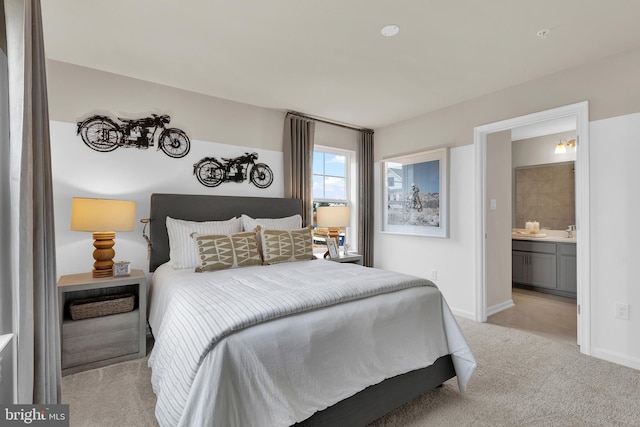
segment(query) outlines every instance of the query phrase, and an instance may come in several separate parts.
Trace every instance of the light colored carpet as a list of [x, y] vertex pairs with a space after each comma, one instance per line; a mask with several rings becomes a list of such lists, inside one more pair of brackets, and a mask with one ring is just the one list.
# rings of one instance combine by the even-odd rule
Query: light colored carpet
[[[574, 346], [525, 332], [489, 324], [482, 324], [459, 318], [458, 321], [478, 362], [478, 366], [464, 395], [458, 392], [455, 379], [398, 409], [372, 425], [376, 427], [435, 426], [640, 426], [640, 371], [581, 355]], [[153, 413], [155, 398], [150, 386], [150, 374], [145, 358], [68, 376], [63, 378], [63, 402], [70, 404], [70, 426], [157, 426]]]

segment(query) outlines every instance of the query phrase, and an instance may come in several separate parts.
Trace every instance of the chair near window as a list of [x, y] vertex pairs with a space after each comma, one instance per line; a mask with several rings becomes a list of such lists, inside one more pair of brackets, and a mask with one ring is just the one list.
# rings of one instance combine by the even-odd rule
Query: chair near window
[[313, 236], [314, 244], [326, 244], [326, 239], [330, 237], [329, 233], [329, 229], [325, 228], [318, 228], [316, 227], [313, 231]]

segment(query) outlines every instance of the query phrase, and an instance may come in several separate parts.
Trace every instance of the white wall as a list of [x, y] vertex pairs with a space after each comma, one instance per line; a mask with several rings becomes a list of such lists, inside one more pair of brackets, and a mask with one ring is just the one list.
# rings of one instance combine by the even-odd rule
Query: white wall
[[[62, 275], [91, 270], [93, 262], [91, 233], [70, 231], [71, 197], [89, 197], [123, 199], [136, 201], [136, 226], [134, 232], [121, 232], [116, 235], [115, 260], [131, 260], [131, 268], [148, 269], [146, 242], [142, 238], [142, 225], [138, 220], [149, 217], [150, 196], [152, 192], [271, 197], [283, 197], [283, 159], [282, 152], [195, 140], [191, 140], [191, 152], [182, 159], [171, 158], [154, 147], [146, 150], [131, 148], [121, 148], [105, 153], [95, 151], [86, 146], [76, 134], [76, 124], [50, 121], [57, 256], [57, 274]], [[267, 189], [258, 189], [248, 179], [240, 183], [233, 182], [223, 183], [217, 187], [209, 188], [199, 183], [193, 173], [193, 164], [205, 156], [226, 157], [238, 157], [246, 151], [258, 152], [258, 161], [268, 164], [274, 173], [274, 181]]]
[[[635, 232], [636, 216], [640, 211], [640, 194], [638, 190], [640, 171], [638, 164], [640, 157], [640, 113], [591, 122], [590, 129], [591, 164], [590, 175], [591, 200], [590, 209], [592, 233], [591, 238], [591, 254], [592, 338], [592, 355], [640, 369], [640, 285], [636, 268], [640, 253]], [[629, 304], [629, 320], [616, 319], [614, 315], [614, 307], [617, 302]]]
[[[640, 86], [636, 83], [640, 68], [640, 50], [635, 50], [530, 82], [390, 126], [375, 130], [375, 159], [444, 146], [455, 147], [450, 152], [450, 239], [439, 239], [379, 233], [380, 189], [379, 162], [376, 167], [376, 191], [375, 266], [430, 278], [433, 270], [438, 272], [437, 282], [455, 313], [475, 318], [475, 252], [476, 220], [473, 127], [589, 99], [591, 121], [640, 112]], [[284, 113], [213, 98], [70, 65], [48, 61], [50, 118], [67, 126], [97, 110], [110, 113], [160, 111], [172, 114], [175, 126], [185, 129], [194, 141], [281, 151]], [[637, 132], [624, 131], [627, 145], [636, 144], [624, 153], [605, 153], [613, 139], [609, 127], [598, 135], [600, 124], [594, 123], [591, 144], [597, 146], [591, 156], [591, 185], [597, 188], [591, 201], [592, 219], [592, 341], [594, 355], [640, 368], [637, 329], [638, 288], [630, 269], [637, 251], [631, 234], [610, 231], [615, 227], [630, 225], [630, 218], [639, 209], [631, 187], [637, 180]], [[119, 162], [106, 164], [105, 153], [96, 153], [89, 163], [79, 166], [66, 157], [89, 152], [71, 131], [61, 129], [54, 152], [56, 227], [60, 261], [65, 258], [57, 273], [86, 271], [91, 267], [90, 248], [85, 259], [67, 260], [81, 255], [91, 243], [90, 236], [74, 237], [66, 230], [70, 198], [85, 179], [105, 169], [116, 175], [124, 169]], [[144, 172], [135, 174], [135, 178], [149, 182], [162, 179], [163, 174], [186, 173], [187, 165], [156, 152], [142, 151], [134, 155], [127, 150], [113, 152], [114, 156], [125, 156], [130, 167], [144, 166]], [[116, 240], [116, 254], [146, 265], [146, 248], [138, 243], [140, 227], [133, 233], [120, 233]], [[631, 320], [623, 322], [612, 319], [613, 298], [631, 304]], [[141, 183], [125, 179], [119, 191], [147, 200], [152, 188], [140, 189]], [[189, 178], [170, 183], [180, 190], [191, 190]], [[71, 182], [66, 178], [77, 166], [86, 171]], [[616, 128], [622, 124], [613, 119], [612, 126]], [[611, 172], [616, 179], [606, 177]], [[612, 260], [615, 253], [620, 259]]]
[[[588, 100], [590, 121], [614, 118], [613, 126], [620, 126], [616, 116], [640, 112], [640, 85], [636, 84], [640, 70], [640, 48], [503, 90], [389, 126], [375, 130], [375, 161], [407, 153], [422, 151], [441, 146], [457, 147], [473, 144], [473, 127]], [[623, 231], [631, 228], [631, 217], [638, 211], [637, 192], [632, 186], [638, 182], [637, 154], [640, 131], [629, 132], [622, 127], [624, 146], [635, 144], [632, 150], [607, 152], [613, 141], [620, 142], [611, 132], [600, 132], [597, 121], [592, 127], [594, 134], [590, 135], [590, 142], [595, 148], [590, 157], [592, 195], [589, 208], [591, 212], [591, 266], [592, 354], [640, 369], [639, 324], [634, 315], [640, 302], [636, 276], [629, 272], [638, 253], [633, 235]], [[469, 198], [451, 206], [450, 221], [452, 229], [451, 239], [433, 239], [383, 234], [377, 225], [375, 240], [375, 266], [401, 271], [407, 271], [429, 278], [431, 268], [438, 268], [438, 282], [454, 312], [476, 318], [475, 295], [477, 287], [475, 280], [476, 257], [474, 237], [479, 233], [475, 228], [476, 214], [473, 150], [469, 148], [470, 158], [451, 168], [451, 182], [458, 181], [458, 187], [451, 187], [451, 201], [463, 196]], [[613, 319], [613, 299], [630, 304], [632, 320], [623, 322]], [[605, 176], [611, 172], [614, 178]]]
[[[71, 197], [91, 197], [120, 198], [137, 201], [136, 219], [149, 217], [149, 194], [156, 192], [272, 197], [284, 197], [282, 144], [285, 113], [199, 94], [57, 61], [47, 61], [52, 153], [58, 275], [89, 271], [93, 266], [91, 233], [69, 231]], [[172, 115], [170, 126], [185, 129], [191, 140], [191, 151], [186, 157], [179, 159], [170, 158], [154, 147], [150, 149], [119, 148], [112, 152], [100, 153], [88, 148], [76, 134], [76, 122], [94, 113], [131, 118], [142, 117], [151, 112]], [[193, 174], [193, 164], [205, 156], [237, 157], [247, 151], [258, 152], [258, 161], [268, 164], [274, 172], [274, 183], [266, 189], [258, 189], [247, 181], [240, 183], [224, 183], [214, 188], [202, 187]], [[118, 233], [116, 239], [116, 260], [129, 260], [133, 268], [148, 269], [146, 244], [142, 237], [142, 224], [137, 221], [135, 231]], [[358, 132], [317, 122], [315, 138], [317, 144], [356, 151]]]
[[[450, 237], [446, 239], [417, 236], [400, 235], [377, 232], [374, 239], [374, 265], [379, 268], [393, 270], [431, 279], [433, 270], [437, 270], [437, 278], [435, 282], [447, 300], [454, 313], [466, 317], [473, 318], [475, 310], [474, 278], [475, 212], [473, 179], [474, 175], [474, 150], [472, 146], [454, 148], [450, 150], [449, 204], [450, 218]], [[381, 189], [380, 162], [375, 163], [375, 193], [376, 213], [381, 211]], [[380, 214], [375, 219], [374, 230], [380, 230]]]

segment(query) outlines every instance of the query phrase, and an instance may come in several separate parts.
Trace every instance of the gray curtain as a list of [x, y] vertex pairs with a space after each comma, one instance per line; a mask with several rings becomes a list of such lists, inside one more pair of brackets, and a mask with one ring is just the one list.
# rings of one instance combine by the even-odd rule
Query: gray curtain
[[2, 239], [2, 257], [10, 257], [13, 298], [13, 321], [19, 358], [17, 362], [18, 403], [56, 404], [60, 402], [61, 383], [59, 330], [57, 304], [52, 179], [44, 49], [40, 0], [4, 0], [5, 10], [9, 80], [9, 112], [10, 126], [9, 149], [9, 171], [10, 177], [9, 194], [2, 194], [2, 203], [10, 202], [10, 239]]
[[302, 222], [305, 226], [313, 224], [313, 186], [312, 173], [314, 142], [315, 121], [289, 114], [285, 117], [284, 138], [284, 195], [288, 198], [298, 198], [302, 200], [303, 206]]
[[373, 267], [373, 256], [374, 208], [374, 181], [373, 142], [374, 140], [373, 131], [366, 130], [360, 132], [358, 139], [357, 155], [358, 173], [358, 250], [363, 256], [363, 266]]

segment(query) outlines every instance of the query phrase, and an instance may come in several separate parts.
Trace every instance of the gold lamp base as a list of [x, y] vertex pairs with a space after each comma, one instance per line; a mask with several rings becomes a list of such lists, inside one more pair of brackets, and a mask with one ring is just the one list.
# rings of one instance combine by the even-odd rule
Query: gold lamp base
[[94, 244], [95, 249], [93, 253], [93, 256], [95, 260], [94, 264], [93, 275], [94, 278], [98, 278], [113, 277], [113, 266], [114, 264], [113, 259], [115, 255], [114, 247], [115, 232], [93, 232]]

